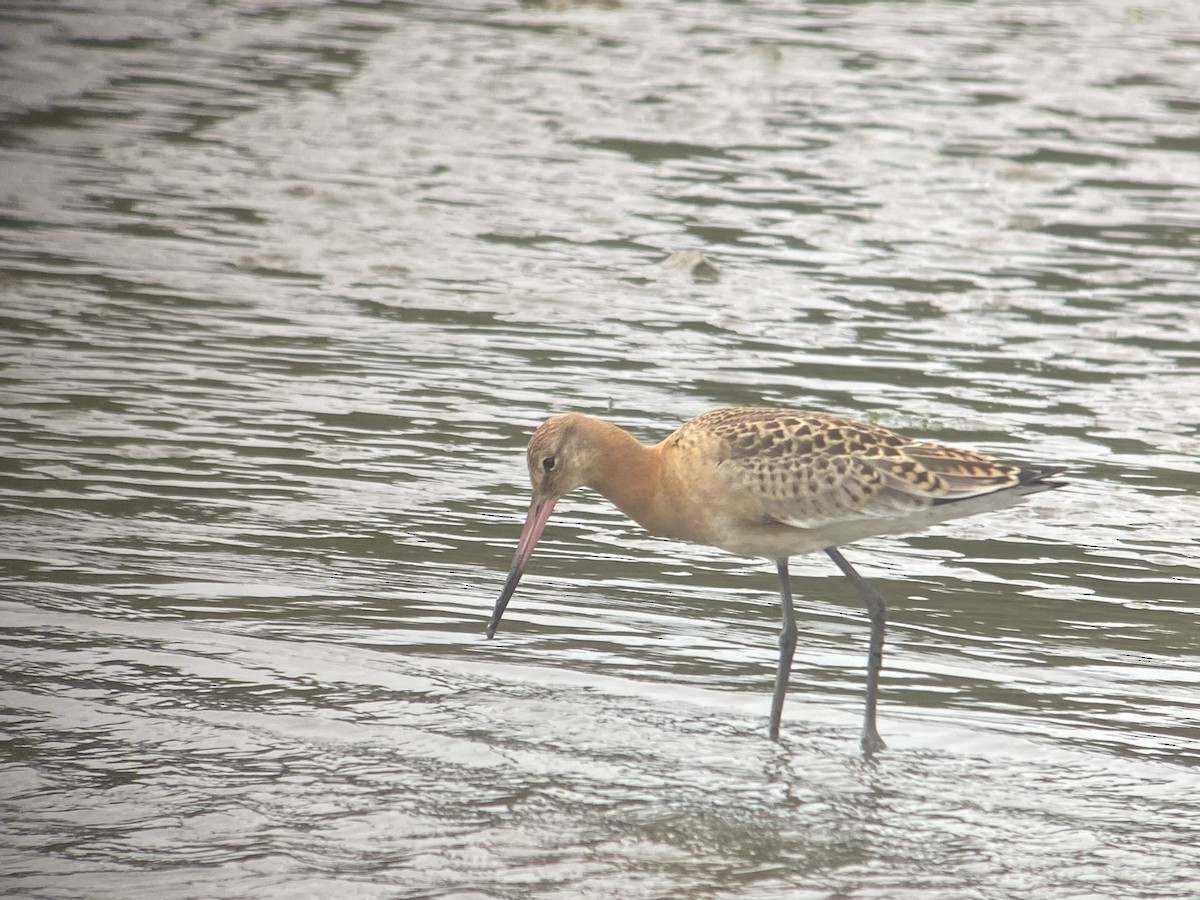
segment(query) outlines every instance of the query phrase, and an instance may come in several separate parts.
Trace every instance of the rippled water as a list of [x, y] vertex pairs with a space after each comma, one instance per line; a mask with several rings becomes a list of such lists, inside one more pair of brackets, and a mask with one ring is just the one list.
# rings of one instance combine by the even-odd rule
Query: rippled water
[[[129, 3], [105, 10], [15, 2], [0, 9], [0, 362], [0, 605], [4, 751], [0, 759], [0, 884], [11, 897], [1189, 897], [1200, 882], [1200, 307], [1196, 302], [1200, 248], [1200, 13], [1184, 2], [769, 3]], [[857, 752], [867, 624], [852, 591], [823, 556], [792, 561], [802, 632], [781, 745], [764, 738], [779, 619], [772, 566], [650, 538], [594, 496], [564, 500], [494, 642], [481, 637], [527, 506], [522, 443], [543, 416], [570, 408], [610, 417], [649, 441], [713, 406], [764, 403], [830, 409], [1014, 458], [1071, 465], [1072, 486], [1011, 510], [846, 550], [891, 602], [879, 726], [890, 748], [869, 764]], [[676, 251], [701, 251], [722, 270], [719, 281], [695, 281], [661, 262]]]

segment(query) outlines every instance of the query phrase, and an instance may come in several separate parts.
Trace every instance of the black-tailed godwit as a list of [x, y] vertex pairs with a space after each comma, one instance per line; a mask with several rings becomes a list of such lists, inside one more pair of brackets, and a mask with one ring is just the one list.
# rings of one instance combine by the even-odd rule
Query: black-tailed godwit
[[692, 418], [657, 445], [645, 446], [616, 424], [575, 413], [553, 416], [533, 432], [526, 454], [534, 494], [510, 571], [487, 627], [486, 636], [491, 639], [558, 498], [581, 486], [593, 488], [653, 535], [715, 546], [741, 556], [774, 559], [778, 570], [783, 616], [779, 662], [770, 714], [769, 737], [777, 741], [797, 636], [787, 558], [822, 549], [849, 579], [867, 606], [871, 625], [862, 749], [869, 754], [884, 747], [875, 723], [885, 624], [885, 601], [844, 558], [837, 547], [871, 536], [914, 532], [945, 520], [1011, 506], [1031, 494], [1063, 486], [1065, 482], [1048, 480], [1066, 467], [1004, 463], [974, 452], [901, 436], [881, 427], [825, 413], [777, 408], [724, 408]]

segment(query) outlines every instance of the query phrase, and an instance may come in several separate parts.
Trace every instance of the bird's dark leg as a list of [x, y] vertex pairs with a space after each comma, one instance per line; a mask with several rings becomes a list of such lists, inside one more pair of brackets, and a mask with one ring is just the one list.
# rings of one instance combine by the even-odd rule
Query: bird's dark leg
[[828, 547], [825, 552], [852, 583], [867, 606], [871, 627], [868, 662], [866, 703], [861, 743], [864, 753], [869, 755], [886, 747], [876, 728], [876, 711], [879, 679], [882, 661], [886, 614], [886, 605], [882, 596], [853, 568], [836, 547]]
[[783, 627], [779, 638], [780, 656], [770, 715], [769, 736], [771, 740], [778, 741], [781, 721], [782, 709], [788, 685], [797, 639], [797, 630], [791, 592], [787, 557], [777, 560], [783, 618]]

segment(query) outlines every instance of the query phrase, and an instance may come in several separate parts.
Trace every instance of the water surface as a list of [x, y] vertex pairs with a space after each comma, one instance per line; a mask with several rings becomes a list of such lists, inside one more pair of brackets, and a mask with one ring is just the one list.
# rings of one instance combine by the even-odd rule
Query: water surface
[[[133, 3], [114, 11], [7, 4], [0, 67], [0, 474], [1, 880], [8, 897], [1189, 897], [1200, 882], [1200, 500], [1199, 132], [1200, 17], [1185, 3], [616, 3]], [[1014, 459], [1071, 465], [1072, 486], [1009, 510], [845, 551], [891, 603], [879, 726], [890, 748], [869, 763], [857, 753], [867, 626], [853, 592], [822, 555], [792, 561], [802, 632], [780, 745], [764, 739], [779, 617], [772, 565], [651, 538], [586, 491], [562, 502], [494, 641], [481, 637], [527, 506], [523, 440], [546, 414], [572, 409], [613, 418], [649, 442], [709, 407], [765, 403], [829, 409]], [[661, 263], [676, 251], [701, 251], [722, 270], [718, 281], [694, 281]]]

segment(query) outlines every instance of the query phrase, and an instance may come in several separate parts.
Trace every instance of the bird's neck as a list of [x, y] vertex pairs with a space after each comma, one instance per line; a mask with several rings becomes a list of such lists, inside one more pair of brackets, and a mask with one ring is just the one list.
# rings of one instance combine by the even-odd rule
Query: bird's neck
[[602, 494], [626, 515], [650, 531], [654, 531], [657, 517], [656, 506], [661, 474], [661, 454], [657, 447], [647, 447], [616, 425], [595, 419], [594, 432], [590, 437], [595, 454], [588, 486]]

